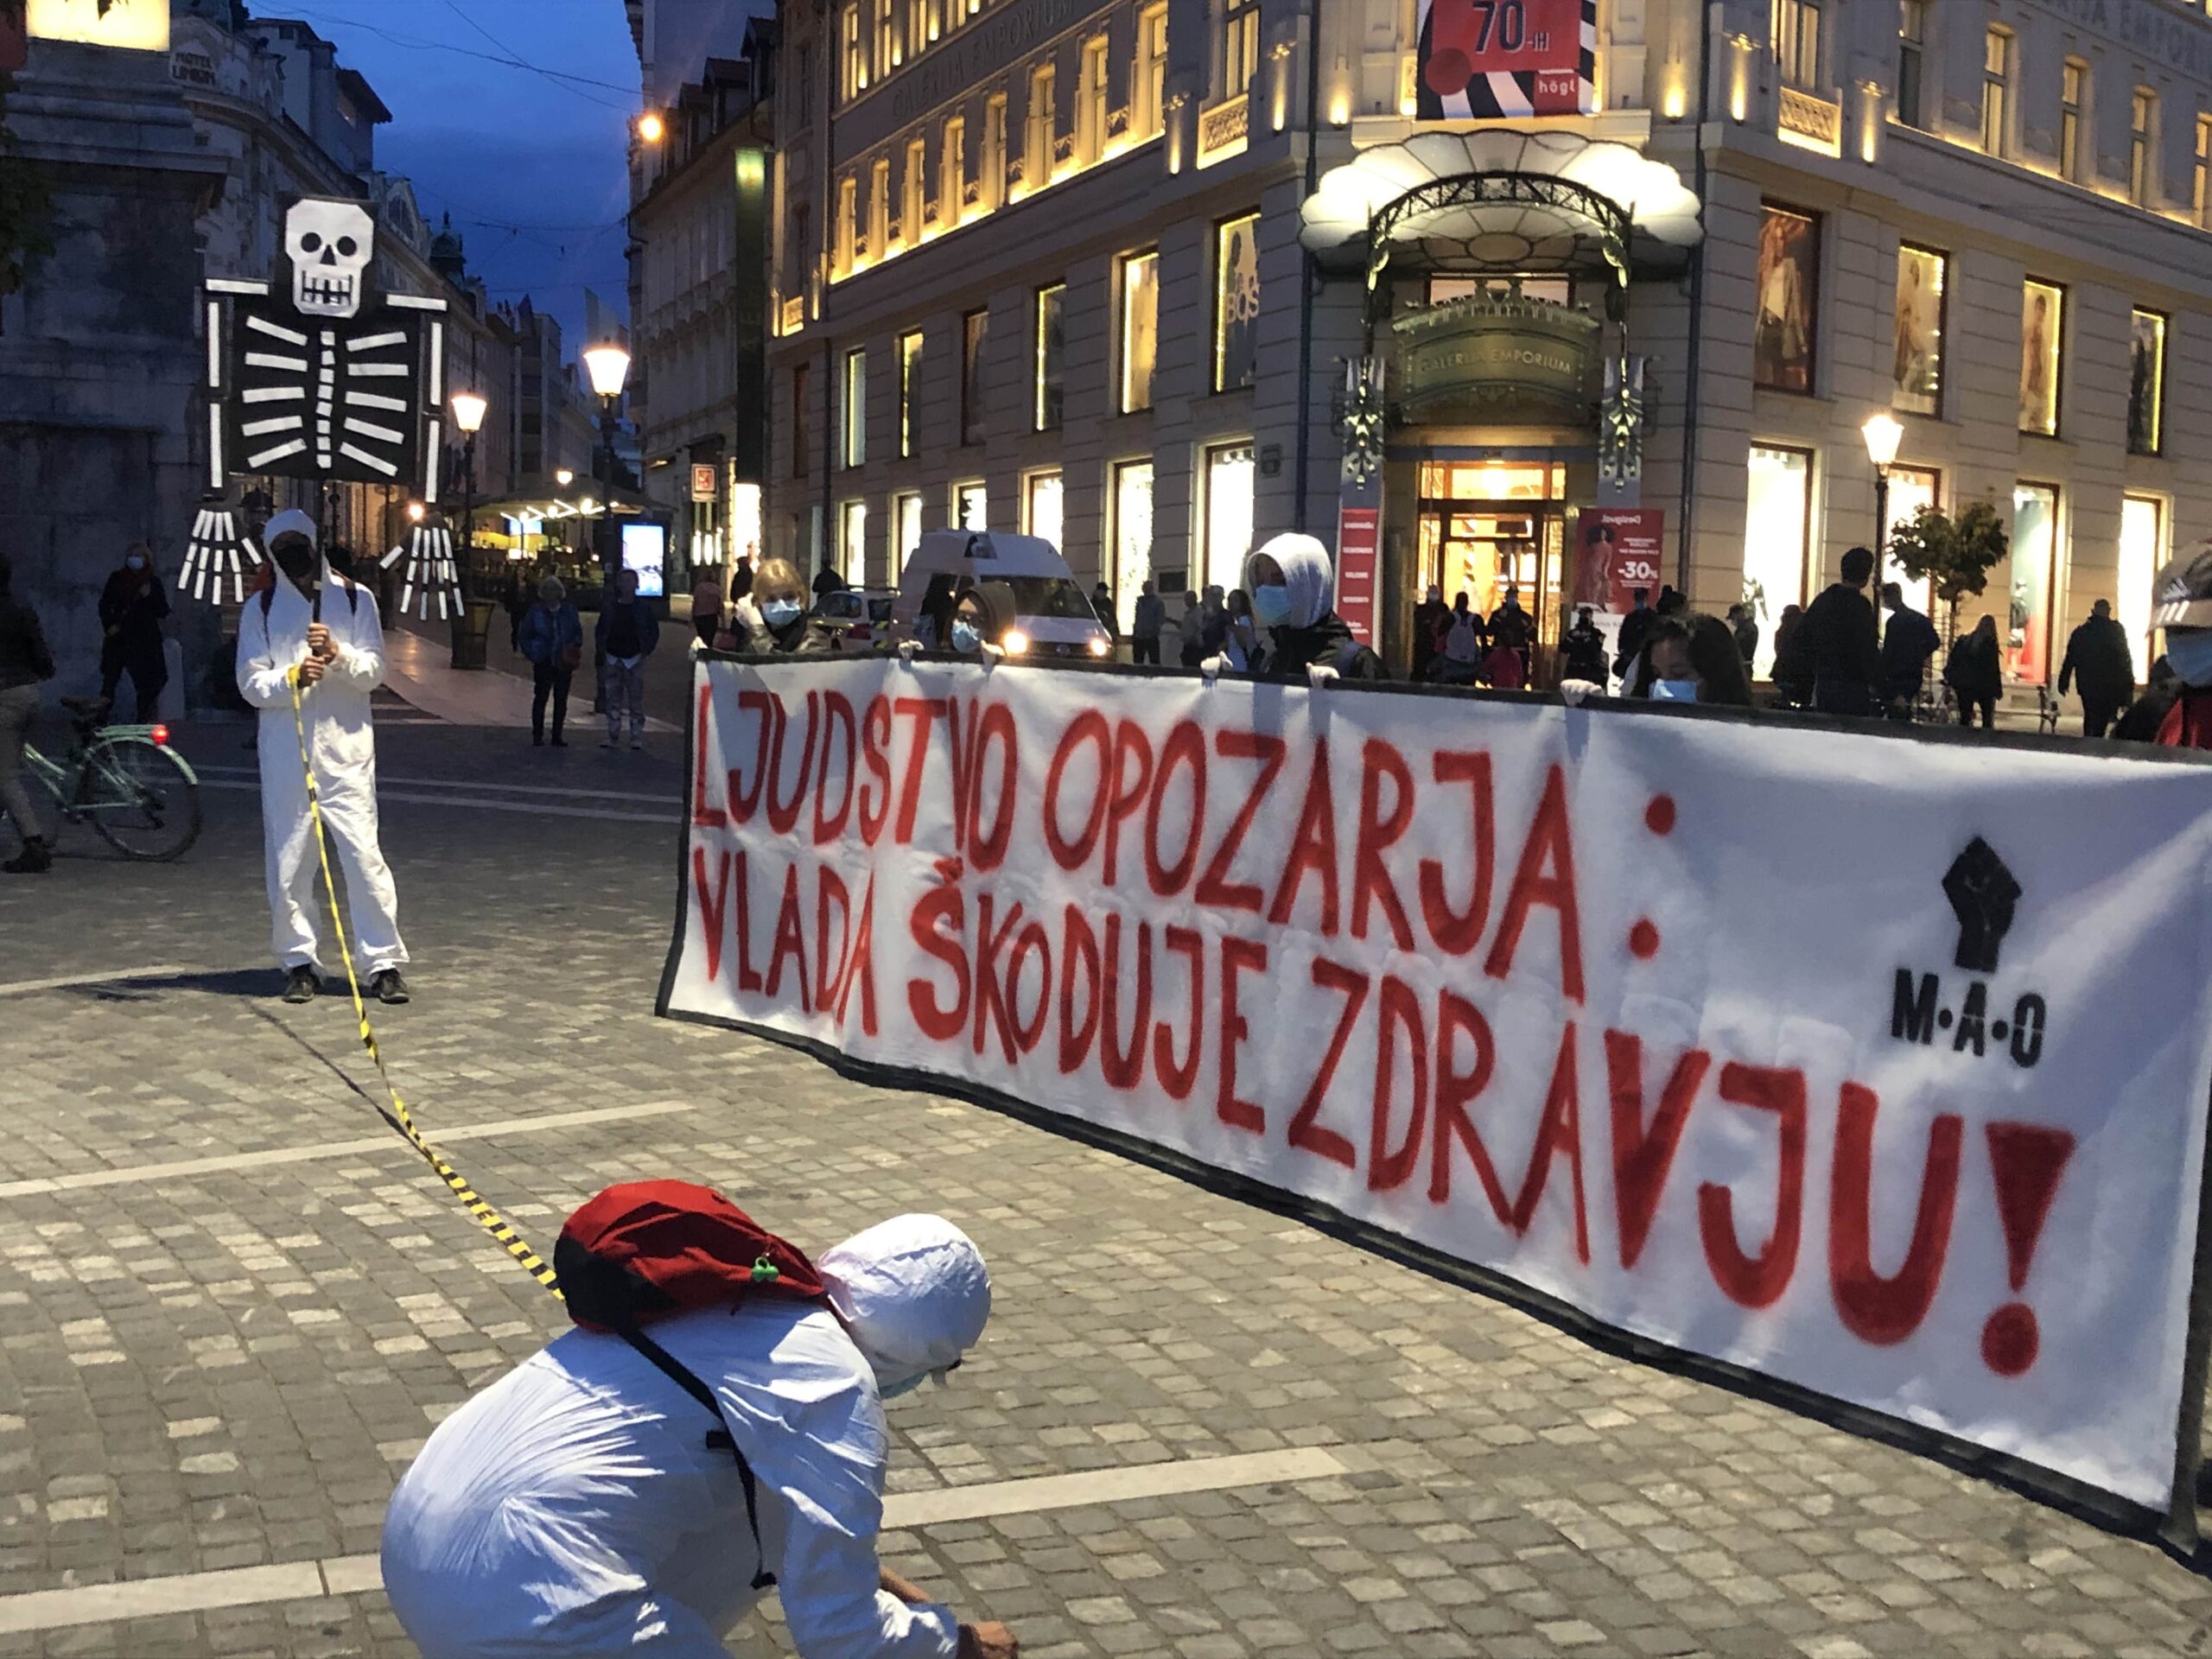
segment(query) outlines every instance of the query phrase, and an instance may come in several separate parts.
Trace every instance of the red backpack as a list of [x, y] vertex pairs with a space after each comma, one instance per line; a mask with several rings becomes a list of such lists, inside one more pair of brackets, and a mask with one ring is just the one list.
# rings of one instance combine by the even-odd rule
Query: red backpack
[[827, 1290], [810, 1260], [794, 1246], [766, 1230], [729, 1200], [708, 1187], [673, 1179], [620, 1184], [606, 1189], [576, 1210], [563, 1226], [554, 1251], [554, 1268], [573, 1319], [585, 1330], [619, 1335], [713, 1414], [717, 1427], [705, 1439], [709, 1449], [728, 1451], [736, 1463], [760, 1567], [752, 1583], [756, 1591], [775, 1584], [760, 1549], [755, 1479], [710, 1388], [643, 1332], [642, 1325], [680, 1313], [711, 1307], [734, 1308], [756, 1294], [797, 1301], [823, 1301]]

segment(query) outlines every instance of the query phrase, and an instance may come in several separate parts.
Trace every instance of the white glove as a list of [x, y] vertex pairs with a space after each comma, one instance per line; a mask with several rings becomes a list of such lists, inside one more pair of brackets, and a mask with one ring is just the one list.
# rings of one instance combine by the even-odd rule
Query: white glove
[[1205, 681], [1211, 683], [1224, 672], [1234, 671], [1234, 665], [1225, 654], [1217, 654], [1202, 661], [1198, 666]]
[[902, 662], [910, 667], [912, 664], [918, 649], [917, 642], [910, 639], [902, 640], [897, 645], [897, 652]]
[[1606, 688], [1595, 683], [1580, 679], [1567, 679], [1561, 682], [1559, 690], [1564, 702], [1570, 707], [1580, 706], [1587, 697], [1606, 696]]
[[1310, 687], [1317, 690], [1325, 688], [1335, 683], [1341, 677], [1336, 667], [1316, 664], [1309, 665], [1307, 670]]

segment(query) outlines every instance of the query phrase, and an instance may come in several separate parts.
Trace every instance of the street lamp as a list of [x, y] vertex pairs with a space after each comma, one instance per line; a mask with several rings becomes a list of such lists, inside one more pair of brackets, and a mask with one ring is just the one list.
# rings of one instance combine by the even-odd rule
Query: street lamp
[[[630, 352], [618, 342], [609, 341], [587, 348], [582, 354], [592, 387], [601, 402], [600, 428], [602, 440], [601, 482], [605, 485], [611, 523], [612, 504], [617, 467], [614, 446], [617, 427], [617, 410], [632, 362]], [[613, 562], [613, 554], [602, 546], [602, 562], [611, 571]]]
[[658, 112], [648, 111], [639, 115], [635, 123], [635, 130], [638, 137], [645, 144], [652, 145], [659, 143], [665, 135], [665, 123]]
[[1903, 434], [1902, 424], [1886, 410], [1870, 416], [1862, 425], [1862, 435], [1875, 472], [1875, 507], [1876, 524], [1874, 590], [1872, 597], [1878, 645], [1881, 635], [1882, 591], [1886, 581], [1887, 558], [1889, 470], [1896, 460]]
[[450, 401], [454, 424], [463, 436], [464, 530], [462, 563], [473, 581], [476, 575], [474, 556], [474, 452], [476, 439], [488, 410], [488, 400], [480, 393], [464, 391], [453, 393]]

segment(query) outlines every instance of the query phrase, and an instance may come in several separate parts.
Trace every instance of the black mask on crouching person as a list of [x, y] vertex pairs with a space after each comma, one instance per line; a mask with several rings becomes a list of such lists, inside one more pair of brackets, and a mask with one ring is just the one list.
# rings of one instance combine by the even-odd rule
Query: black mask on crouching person
[[302, 536], [289, 535], [279, 537], [270, 549], [271, 556], [278, 569], [297, 587], [305, 588], [315, 576], [318, 562], [313, 544]]

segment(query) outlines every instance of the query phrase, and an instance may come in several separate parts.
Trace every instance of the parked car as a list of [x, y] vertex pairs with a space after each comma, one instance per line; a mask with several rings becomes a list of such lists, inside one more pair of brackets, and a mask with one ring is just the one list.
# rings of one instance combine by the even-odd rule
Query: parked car
[[893, 591], [847, 588], [823, 594], [817, 601], [817, 614], [824, 626], [838, 636], [843, 649], [862, 652], [887, 649], [897, 594]]
[[1112, 638], [1099, 623], [1089, 597], [1052, 543], [1038, 537], [946, 530], [924, 532], [902, 575], [888, 635], [891, 643], [913, 639], [930, 649], [942, 646], [923, 625], [925, 618], [943, 612], [966, 581], [982, 591], [998, 622], [998, 645], [1010, 657], [1035, 660], [1109, 658], [1113, 650]]

